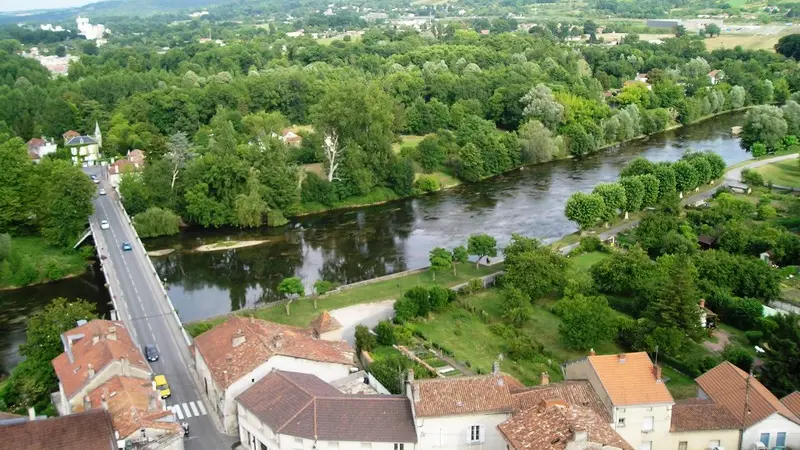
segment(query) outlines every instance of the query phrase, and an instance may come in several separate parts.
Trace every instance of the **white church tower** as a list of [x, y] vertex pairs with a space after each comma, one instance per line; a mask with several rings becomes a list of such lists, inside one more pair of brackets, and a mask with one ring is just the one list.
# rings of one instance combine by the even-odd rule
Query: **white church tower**
[[99, 124], [96, 120], [96, 125], [93, 138], [96, 141], [99, 148], [102, 148], [102, 135], [99, 126]]

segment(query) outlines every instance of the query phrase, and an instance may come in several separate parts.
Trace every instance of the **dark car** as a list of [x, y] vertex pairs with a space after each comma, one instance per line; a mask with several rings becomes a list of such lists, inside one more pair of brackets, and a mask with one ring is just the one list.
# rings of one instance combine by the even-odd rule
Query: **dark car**
[[122, 250], [125, 251], [131, 251], [132, 249], [132, 248], [131, 244], [127, 242], [123, 242], [121, 245]]
[[157, 347], [154, 345], [146, 345], [144, 351], [145, 349], [145, 355], [147, 360], [151, 362], [154, 362], [159, 360], [159, 353]]

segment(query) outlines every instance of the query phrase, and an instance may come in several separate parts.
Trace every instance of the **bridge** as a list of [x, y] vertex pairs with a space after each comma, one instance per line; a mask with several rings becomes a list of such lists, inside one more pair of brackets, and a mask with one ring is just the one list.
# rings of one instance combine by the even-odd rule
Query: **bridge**
[[[89, 219], [90, 229], [83, 235], [93, 235], [98, 255], [117, 318], [125, 322], [132, 335], [133, 340], [143, 349], [145, 345], [156, 344], [160, 353], [160, 360], [150, 363], [153, 374], [164, 374], [170, 385], [172, 396], [166, 400], [168, 406], [175, 414], [180, 422], [187, 422], [190, 427], [190, 436], [185, 442], [185, 448], [216, 450], [231, 448], [234, 439], [218, 432], [212, 415], [214, 410], [201, 393], [195, 380], [193, 360], [189, 350], [191, 339], [185, 331], [161, 281], [115, 191], [110, 184], [106, 167], [85, 168], [88, 174], [97, 176], [108, 194], [94, 198], [94, 213]], [[108, 220], [109, 228], [104, 230], [99, 226], [102, 220]], [[125, 252], [121, 247], [124, 242], [131, 244], [131, 250]]]

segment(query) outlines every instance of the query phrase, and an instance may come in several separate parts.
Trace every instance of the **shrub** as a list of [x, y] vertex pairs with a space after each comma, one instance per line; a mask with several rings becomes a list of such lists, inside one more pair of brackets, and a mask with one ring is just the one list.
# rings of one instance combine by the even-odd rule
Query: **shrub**
[[745, 371], [749, 371], [753, 364], [754, 359], [752, 355], [748, 353], [748, 351], [742, 347], [734, 345], [727, 344], [722, 353], [723, 358]]
[[746, 168], [742, 170], [742, 180], [746, 183], [753, 186], [763, 186], [765, 183], [763, 176], [758, 172], [754, 170]]
[[307, 173], [303, 182], [301, 192], [301, 199], [303, 203], [319, 203], [328, 206], [330, 206], [338, 200], [338, 198], [333, 184], [313, 173]]
[[437, 191], [441, 189], [441, 186], [439, 181], [436, 177], [428, 175], [420, 175], [414, 183], [414, 188], [417, 192], [422, 193], [428, 193]]
[[586, 236], [581, 239], [579, 247], [578, 247], [580, 251], [585, 252], [606, 251], [605, 247], [599, 237], [595, 236]]
[[180, 218], [171, 210], [152, 207], [145, 211], [134, 216], [133, 219], [133, 224], [139, 236], [143, 238], [172, 235], [179, 233]]
[[450, 300], [450, 294], [452, 291], [443, 287], [439, 286], [434, 286], [429, 289], [429, 295], [431, 307], [434, 311], [440, 311], [446, 307]]
[[411, 343], [413, 334], [413, 330], [407, 326], [403, 325], [393, 327], [394, 338], [394, 342], [399, 345], [407, 345]]
[[763, 332], [759, 331], [747, 331], [746, 330], [745, 335], [748, 341], [751, 345], [757, 345], [762, 341], [763, 337]]
[[317, 295], [323, 295], [332, 290], [336, 287], [336, 283], [330, 281], [324, 280], [319, 280], [314, 283], [314, 289]]
[[395, 342], [394, 327], [390, 321], [386, 320], [379, 322], [375, 329], [376, 339], [378, 344], [382, 346], [392, 346]]
[[376, 343], [376, 337], [372, 334], [367, 326], [361, 325], [356, 325], [355, 331], [356, 349], [359, 351], [371, 351], [375, 347]]

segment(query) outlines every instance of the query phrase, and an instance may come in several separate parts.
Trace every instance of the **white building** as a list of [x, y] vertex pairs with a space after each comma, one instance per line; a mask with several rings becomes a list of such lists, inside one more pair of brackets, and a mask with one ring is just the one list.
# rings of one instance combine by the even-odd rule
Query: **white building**
[[740, 434], [738, 420], [730, 414], [724, 406], [717, 404], [710, 400], [696, 399], [678, 400], [673, 407], [670, 432], [667, 448], [675, 449], [696, 450], [712, 449], [717, 447], [729, 450], [734, 450], [738, 447]]
[[383, 395], [344, 394], [315, 375], [286, 371], [272, 371], [236, 398], [240, 440], [245, 448], [259, 450], [266, 448], [272, 450], [301, 450], [324, 449], [353, 450], [415, 450], [417, 439], [409, 400], [405, 396]]
[[523, 385], [514, 378], [494, 370], [493, 374], [465, 377], [413, 380], [413, 372], [409, 372], [409, 379], [406, 384], [406, 391], [412, 405], [418, 436], [420, 449], [462, 450], [506, 450], [506, 443], [497, 426], [510, 419], [514, 410], [514, 400], [511, 394], [511, 388], [524, 389]]
[[203, 388], [210, 400], [213, 409], [222, 418], [225, 431], [234, 434], [238, 430], [235, 398], [275, 369], [304, 373], [313, 373], [327, 383], [348, 376], [353, 367], [354, 350], [345, 342], [332, 342], [315, 339], [310, 330], [276, 324], [257, 319], [234, 316], [225, 322], [202, 334], [195, 339], [195, 362], [199, 377], [203, 380]]
[[77, 27], [79, 31], [79, 35], [85, 36], [87, 40], [95, 40], [102, 39], [107, 30], [104, 25], [100, 24], [93, 25], [90, 23], [88, 18], [84, 18], [79, 16], [76, 20]]
[[800, 419], [783, 403], [756, 379], [729, 362], [725, 361], [696, 379], [698, 386], [698, 397], [705, 399], [710, 399], [726, 408], [737, 421], [739, 427], [743, 429], [741, 450], [748, 450], [756, 448], [800, 448]]
[[654, 366], [646, 352], [614, 355], [592, 355], [580, 360], [564, 364], [565, 377], [570, 380], [588, 380], [610, 412], [613, 428], [632, 446], [638, 450], [675, 450], [668, 445], [672, 410], [674, 401], [661, 378], [661, 371], [658, 366]]
[[40, 160], [49, 154], [55, 153], [57, 149], [57, 145], [53, 140], [43, 137], [41, 138], [33, 138], [26, 143], [28, 149], [29, 157], [36, 163], [40, 162]]
[[102, 147], [102, 135], [99, 128], [99, 124], [96, 123], [95, 131], [93, 136], [73, 136], [69, 138], [65, 138], [65, 146], [69, 149], [72, 156], [73, 164], [86, 167], [95, 165], [99, 163], [101, 157], [100, 150]]

